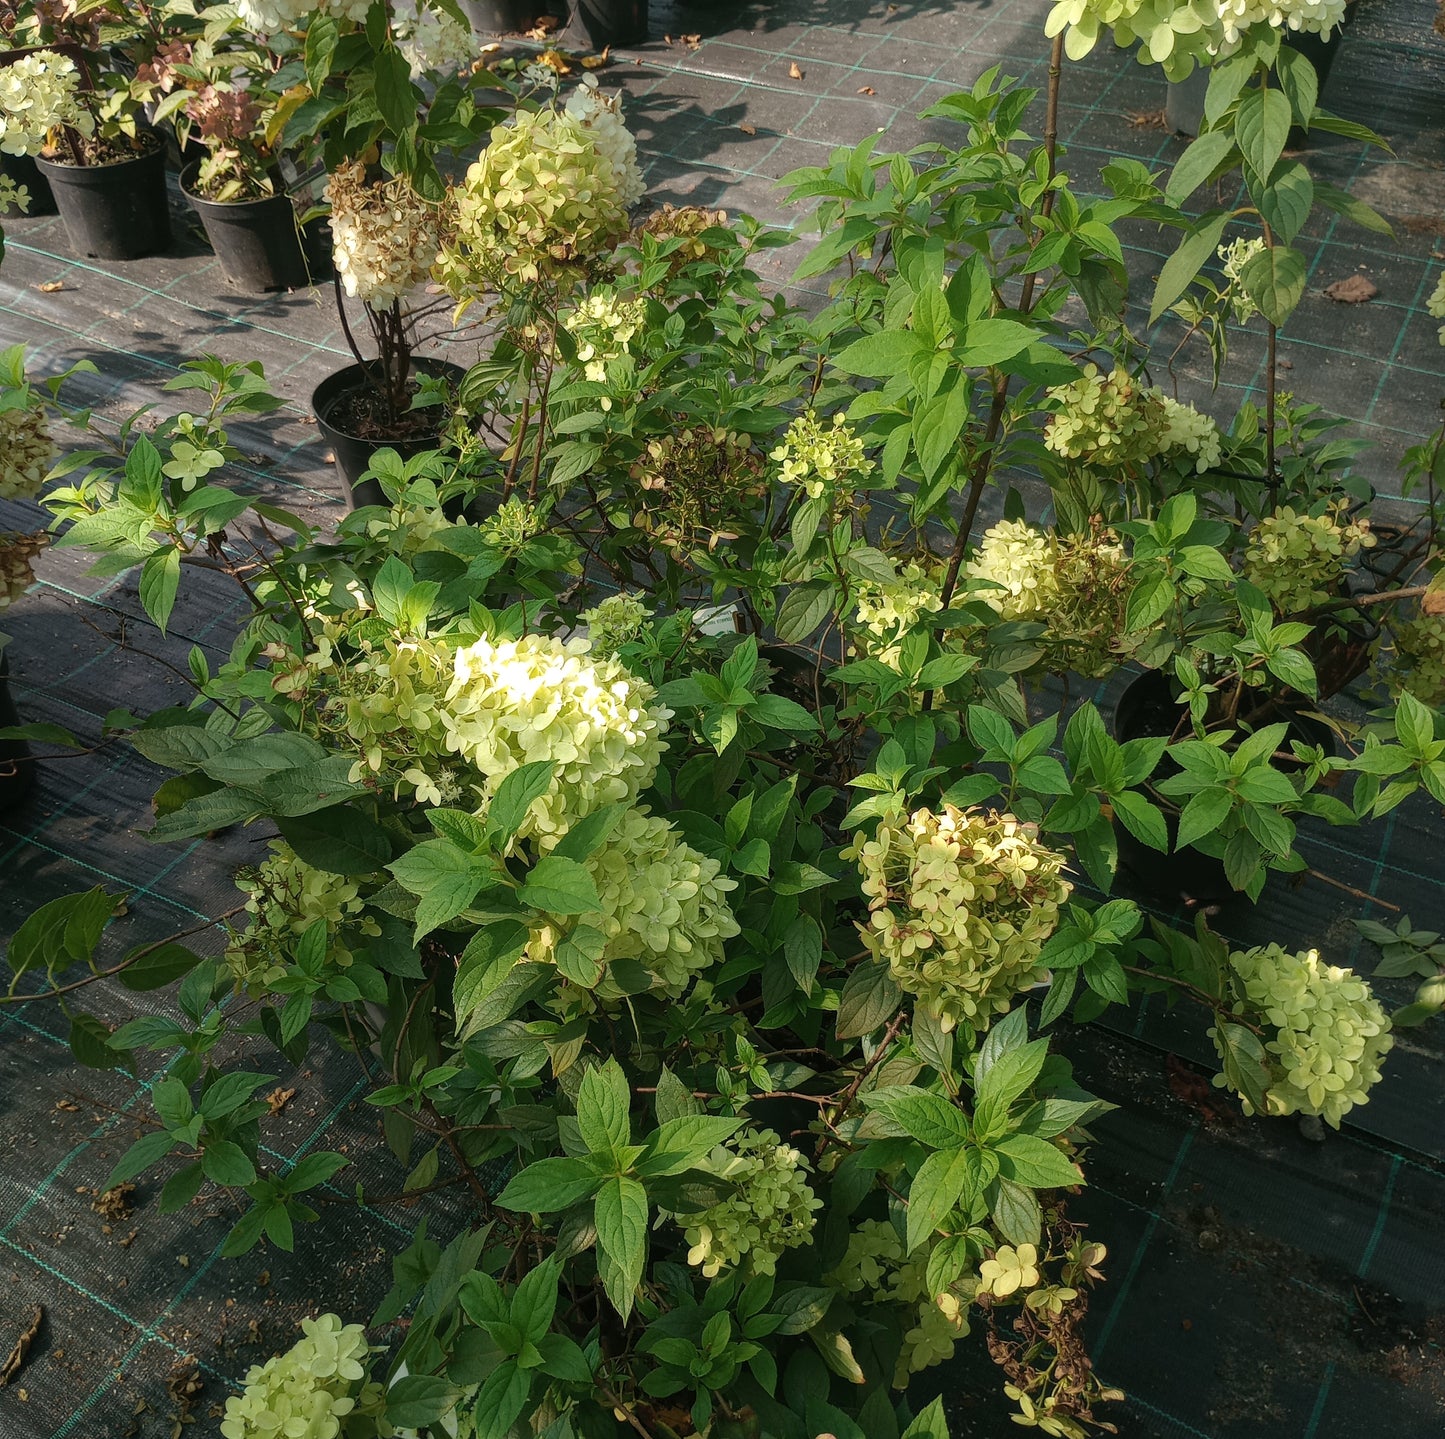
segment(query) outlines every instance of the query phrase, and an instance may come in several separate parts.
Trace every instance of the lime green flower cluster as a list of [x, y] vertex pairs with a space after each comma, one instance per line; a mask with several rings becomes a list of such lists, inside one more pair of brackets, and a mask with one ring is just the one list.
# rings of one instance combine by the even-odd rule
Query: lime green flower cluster
[[[1234, 1014], [1254, 1019], [1274, 1032], [1264, 1043], [1270, 1080], [1266, 1097], [1269, 1114], [1316, 1114], [1337, 1129], [1344, 1113], [1368, 1100], [1368, 1091], [1381, 1077], [1380, 1065], [1393, 1043], [1390, 1018], [1373, 995], [1367, 982], [1349, 970], [1322, 963], [1317, 951], [1290, 953], [1275, 944], [1230, 954]], [[1222, 1056], [1224, 1044], [1216, 1029], [1209, 1032]], [[1225, 1087], [1224, 1075], [1218, 1075], [1214, 1084]], [[1242, 1100], [1246, 1113], [1253, 1113], [1248, 1099]]]
[[592, 653], [597, 658], [613, 657], [621, 647], [635, 638], [652, 613], [640, 595], [624, 591], [603, 598], [596, 606], [582, 613], [580, 619], [585, 626]]
[[[639, 299], [622, 301], [610, 287], [598, 287], [562, 316], [562, 326], [576, 341], [577, 357], [588, 380], [599, 383], [606, 381], [608, 364], [626, 354], [628, 344], [641, 328], [645, 317], [645, 302]], [[603, 396], [603, 409], [610, 409], [610, 400]]]
[[987, 583], [976, 594], [1005, 620], [1043, 620], [1055, 610], [1061, 598], [1056, 567], [1059, 552], [1053, 537], [1025, 522], [1004, 520], [990, 527], [964, 569], [965, 578]]
[[1445, 703], [1445, 615], [1422, 612], [1394, 628], [1393, 636], [1395, 657], [1401, 667], [1391, 678], [1394, 687], [1406, 689], [1417, 699], [1428, 706], [1437, 707]]
[[1043, 976], [1038, 953], [1059, 922], [1059, 912], [1073, 887], [1060, 876], [1065, 857], [1038, 842], [1036, 828], [1006, 814], [946, 807], [941, 815], [924, 809], [882, 820], [872, 840], [859, 833], [843, 857], [856, 860], [871, 910], [869, 926], [858, 926], [869, 949], [889, 963], [893, 978], [950, 1029], [960, 1024], [985, 1030], [996, 1013], [1006, 1012], [1018, 992]]
[[1260, 520], [1248, 538], [1241, 568], [1244, 578], [1264, 592], [1280, 615], [1294, 615], [1337, 597], [1347, 567], [1362, 549], [1376, 544], [1367, 520], [1345, 520], [1343, 504], [1313, 511], [1296, 512], [1291, 506], [1282, 506]]
[[988, 529], [964, 571], [967, 579], [988, 583], [976, 594], [1005, 620], [1039, 622], [1049, 626], [1045, 639], [1064, 666], [1084, 674], [1101, 674], [1113, 668], [1118, 662], [1118, 646], [1124, 635], [1128, 593], [1128, 558], [1111, 531], [1061, 538], [1020, 521], [1003, 521]]
[[603, 999], [618, 999], [627, 991], [609, 979], [606, 967], [623, 960], [637, 961], [654, 979], [654, 988], [674, 998], [681, 997], [695, 974], [722, 962], [724, 941], [740, 932], [725, 895], [737, 885], [721, 873], [721, 863], [690, 848], [671, 823], [638, 806], [625, 812], [610, 836], [584, 863], [598, 891], [602, 909], [573, 918], [547, 917], [532, 929], [527, 956], [535, 962], [556, 962], [558, 947], [586, 927], [603, 937], [593, 961], [603, 967], [594, 992]]
[[38, 495], [56, 452], [45, 411], [40, 407], [19, 403], [12, 408], [0, 409], [0, 499], [32, 499]]
[[[293, 943], [319, 919], [325, 922], [328, 933], [328, 961], [340, 969], [351, 965], [353, 955], [341, 937], [344, 927], [356, 921], [365, 904], [357, 880], [320, 870], [300, 859], [285, 841], [272, 840], [270, 857], [257, 867], [239, 871], [235, 885], [248, 896], [244, 906], [253, 919], [246, 930], [232, 937], [224, 956], [238, 987], [257, 994], [284, 974]], [[374, 919], [361, 918], [357, 933], [374, 936], [380, 932]]]
[[513, 558], [528, 544], [546, 531], [546, 515], [540, 505], [530, 502], [518, 495], [514, 495], [503, 502], [494, 513], [483, 518], [476, 527], [486, 543]]
[[343, 1325], [335, 1314], [324, 1314], [315, 1319], [301, 1320], [304, 1337], [285, 1353], [249, 1370], [243, 1395], [228, 1397], [220, 1430], [223, 1439], [335, 1439], [341, 1432], [341, 1420], [357, 1407], [357, 1386], [364, 1381], [368, 1348], [362, 1324]]
[[943, 607], [939, 581], [920, 564], [910, 561], [898, 568], [896, 580], [889, 582], [861, 579], [855, 593], [855, 620], [861, 631], [862, 648], [868, 656], [894, 668], [899, 664], [902, 641], [912, 632], [922, 614], [940, 612]]
[[704, 237], [710, 231], [726, 230], [728, 226], [728, 212], [693, 206], [676, 207], [666, 202], [633, 231], [632, 240], [639, 244], [643, 236], [649, 236], [660, 242], [678, 241], [668, 252], [666, 272], [669, 279], [692, 263], [708, 258], [715, 249]]
[[593, 658], [586, 640], [528, 635], [516, 640], [480, 639], [455, 653], [452, 682], [442, 699], [439, 715], [448, 747], [483, 777], [482, 794], [488, 803], [502, 779], [527, 762], [550, 760], [555, 766], [552, 786], [533, 804], [518, 836], [534, 838], [540, 849], [549, 850], [576, 820], [612, 802], [632, 803], [652, 781], [661, 758], [663, 733], [672, 712], [656, 704], [654, 689], [612, 658]]
[[1077, 380], [1051, 388], [1046, 394], [1053, 411], [1045, 430], [1045, 445], [1056, 454], [1103, 469], [1132, 469], [1157, 456], [1165, 421], [1163, 402], [1157, 391], [1141, 384], [1120, 366], [1104, 378], [1096, 365], [1089, 364]]
[[[1434, 290], [1426, 302], [1426, 310], [1432, 317], [1445, 320], [1445, 271], [1442, 271]], [[1439, 331], [1440, 344], [1445, 345], [1445, 325], [1442, 325]]]
[[597, 138], [578, 118], [551, 107], [537, 111], [521, 111], [492, 130], [489, 144], [468, 170], [463, 184], [453, 192], [455, 232], [442, 260], [442, 273], [453, 294], [464, 301], [475, 297], [476, 291], [507, 283], [574, 280], [598, 254], [627, 234], [627, 205], [611, 158], [599, 148]]
[[849, 492], [853, 477], [866, 477], [874, 468], [873, 462], [865, 456], [861, 439], [854, 433], [842, 411], [834, 413], [830, 425], [821, 424], [813, 410], [809, 410], [792, 421], [770, 458], [780, 465], [779, 477], [783, 483], [801, 485], [810, 498]]
[[1227, 283], [1222, 292], [1228, 301], [1234, 321], [1239, 324], [1245, 323], [1257, 313], [1257, 307], [1240, 282], [1240, 275], [1245, 265], [1265, 248], [1265, 241], [1261, 236], [1237, 238], [1225, 245], [1218, 247], [1217, 254], [1222, 263], [1222, 272]]
[[1220, 432], [1214, 421], [1193, 407], [1160, 393], [1159, 397], [1164, 407], [1164, 422], [1161, 434], [1161, 452], [1167, 454], [1183, 452], [1191, 457], [1195, 471], [1202, 474], [1218, 466], [1222, 456], [1222, 441]]
[[910, 1313], [911, 1325], [906, 1329], [893, 1380], [894, 1387], [905, 1388], [912, 1375], [952, 1357], [957, 1341], [969, 1333], [966, 1307], [971, 1295], [957, 1293], [957, 1285], [938, 1295], [930, 1294], [926, 1279], [929, 1246], [923, 1246], [912, 1259], [905, 1259], [902, 1242], [892, 1224], [885, 1221], [864, 1220], [851, 1232], [843, 1259], [824, 1279], [824, 1284], [874, 1305], [903, 1305]]
[[728, 1143], [715, 1148], [703, 1166], [716, 1177], [736, 1186], [731, 1196], [700, 1213], [677, 1215], [689, 1245], [688, 1261], [709, 1278], [745, 1262], [753, 1274], [773, 1274], [782, 1251], [811, 1242], [815, 1211], [823, 1206], [806, 1181], [810, 1166], [798, 1150], [781, 1142], [773, 1131], [748, 1129]]
[[1139, 62], [1160, 64], [1170, 80], [1184, 79], [1197, 64], [1234, 52], [1244, 32], [1257, 24], [1327, 35], [1344, 20], [1345, 0], [1165, 0], [1057, 0], [1046, 22], [1046, 34], [1051, 38], [1067, 28], [1065, 51], [1075, 61], [1089, 54], [1105, 30], [1112, 30], [1115, 43], [1125, 49], [1139, 42]]
[[1006, 1298], [1021, 1290], [1030, 1290], [1042, 1283], [1036, 1245], [1022, 1244], [1018, 1246], [1002, 1245], [980, 1267], [978, 1278], [980, 1289], [999, 1299]]

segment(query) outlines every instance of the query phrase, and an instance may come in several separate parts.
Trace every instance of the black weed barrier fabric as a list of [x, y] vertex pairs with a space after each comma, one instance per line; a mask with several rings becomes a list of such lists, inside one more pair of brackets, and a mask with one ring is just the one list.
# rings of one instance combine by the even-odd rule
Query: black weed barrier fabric
[[[1201, 1026], [1155, 1001], [1065, 1040], [1083, 1082], [1120, 1107], [1100, 1122], [1076, 1213], [1109, 1248], [1109, 1282], [1096, 1291], [1090, 1337], [1101, 1374], [1130, 1393], [1115, 1422], [1138, 1439], [1316, 1439], [1435, 1435], [1445, 1430], [1445, 1176], [1445, 1068], [1440, 1025], [1400, 1036], [1375, 1099], [1319, 1144], [1288, 1121], [1244, 1121], [1207, 1081], [1212, 1048]], [[394, 1196], [404, 1177], [381, 1145], [358, 1061], [318, 1046], [300, 1070], [272, 1064], [284, 1102], [266, 1137], [277, 1165], [325, 1147], [354, 1155], [291, 1257], [266, 1248], [223, 1262], [217, 1250], [237, 1213], [216, 1203], [161, 1217], [150, 1178], [107, 1214], [95, 1209], [97, 1186], [141, 1128], [147, 1097], [123, 1075], [77, 1069], [53, 1008], [0, 1011], [0, 1358], [44, 1308], [25, 1366], [0, 1393], [0, 1439], [107, 1439], [215, 1432], [219, 1406], [238, 1374], [293, 1341], [297, 1317], [324, 1307], [365, 1320], [391, 1282], [390, 1259], [415, 1226], [421, 1206], [345, 1203], [359, 1179], [370, 1196]], [[790, 0], [790, 4], [654, 4], [652, 40], [616, 57], [601, 79], [625, 90], [654, 202], [700, 203], [794, 225], [775, 181], [879, 130], [884, 151], [950, 137], [951, 127], [916, 113], [995, 65], [1041, 89], [1046, 81], [1045, 0]], [[1386, 133], [1393, 156], [1322, 136], [1307, 156], [1312, 173], [1350, 188], [1392, 218], [1395, 237], [1371, 235], [1326, 216], [1299, 243], [1310, 258], [1309, 289], [1280, 344], [1282, 386], [1345, 415], [1374, 448], [1360, 467], [1389, 495], [1399, 455], [1434, 425], [1445, 388], [1445, 353], [1422, 306], [1445, 259], [1445, 43], [1431, 35], [1432, 0], [1361, 0], [1323, 101]], [[314, 385], [350, 360], [328, 291], [255, 298], [232, 295], [174, 189], [176, 244], [167, 256], [111, 267], [69, 259], [58, 219], [11, 220], [0, 286], [0, 343], [25, 342], [38, 376], [89, 358], [100, 373], [79, 377], [69, 397], [116, 417], [147, 401], [182, 408], [158, 389], [198, 352], [262, 361], [286, 409], [235, 429], [244, 483], [317, 522], [340, 517], [338, 490], [307, 406]], [[0, 934], [47, 899], [99, 883], [130, 896], [115, 942], [129, 946], [184, 928], [236, 903], [229, 876], [258, 843], [235, 833], [167, 849], [143, 839], [160, 773], [122, 745], [48, 762], [27, 805], [0, 817]], [[241, 612], [240, 597], [213, 575], [187, 585], [165, 641], [142, 618], [133, 575], [95, 581], [73, 551], [42, 556], [41, 587], [4, 616], [22, 715], [96, 736], [106, 712], [181, 702], [189, 647], [221, 661]], [[1335, 963], [1374, 964], [1349, 921], [1408, 912], [1417, 925], [1445, 929], [1445, 824], [1434, 807], [1415, 803], [1365, 834], [1318, 833], [1305, 849], [1322, 878], [1273, 882], [1261, 908], [1226, 909], [1214, 921], [1233, 941], [1321, 947]], [[1082, 191], [1120, 154], [1166, 167], [1184, 145], [1162, 127], [1163, 79], [1107, 46], [1066, 71], [1060, 112], [1066, 169]], [[919, 1397], [944, 1392], [956, 1438], [1014, 1434], [981, 1344], [965, 1340], [957, 1359], [920, 1380]], [[1222, 419], [1262, 387], [1263, 333], [1241, 335], [1221, 395], [1208, 397], [1206, 356], [1187, 353], [1177, 367], [1181, 394]], [[87, 1000], [110, 1023], [165, 1009], [167, 997], [110, 991]], [[1140, 297], [1164, 258], [1160, 238], [1143, 230], [1123, 236]], [[446, 1190], [424, 1200], [431, 1234], [443, 1239], [468, 1219], [467, 1204]], [[1358, 273], [1379, 290], [1366, 305], [1337, 305], [1323, 290]], [[807, 242], [760, 257], [764, 280], [784, 286]], [[39, 528], [38, 506], [2, 503], [0, 528]], [[1168, 354], [1180, 336], [1164, 322], [1155, 353]], [[790, 294], [818, 304], [820, 281]]]

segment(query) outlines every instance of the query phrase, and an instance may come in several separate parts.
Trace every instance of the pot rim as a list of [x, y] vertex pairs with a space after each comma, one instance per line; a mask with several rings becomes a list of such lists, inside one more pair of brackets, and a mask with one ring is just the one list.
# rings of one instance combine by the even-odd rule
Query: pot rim
[[114, 170], [151, 161], [158, 155], [164, 160], [165, 146], [163, 139], [152, 130], [142, 132], [148, 143], [148, 148], [141, 153], [119, 160], [77, 165], [58, 156], [50, 157], [39, 155], [32, 157], [38, 165], [54, 171], [68, 174]]

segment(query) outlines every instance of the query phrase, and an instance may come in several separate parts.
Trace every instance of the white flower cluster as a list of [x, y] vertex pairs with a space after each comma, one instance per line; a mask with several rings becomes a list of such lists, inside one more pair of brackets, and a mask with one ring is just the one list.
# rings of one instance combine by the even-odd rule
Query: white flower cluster
[[609, 981], [605, 967], [623, 960], [634, 960], [654, 978], [654, 988], [674, 998], [681, 997], [695, 974], [723, 961], [723, 941], [740, 932], [725, 896], [737, 883], [721, 874], [721, 863], [690, 848], [672, 824], [638, 807], [626, 811], [607, 840], [584, 863], [598, 891], [602, 908], [573, 920], [550, 918], [532, 931], [527, 956], [537, 962], [555, 962], [557, 949], [582, 925], [599, 931], [605, 940], [594, 962], [605, 966], [594, 990], [603, 999], [618, 999], [626, 991]]
[[1025, 522], [1004, 520], [987, 529], [974, 555], [963, 568], [967, 579], [988, 582], [990, 587], [980, 588], [977, 595], [1005, 620], [1032, 620], [1046, 617], [1057, 606], [1059, 591], [1055, 567], [1058, 552], [1050, 536]]
[[844, 1257], [824, 1278], [824, 1284], [872, 1304], [906, 1305], [913, 1323], [904, 1332], [903, 1344], [893, 1379], [894, 1387], [904, 1388], [911, 1375], [951, 1358], [957, 1341], [969, 1333], [965, 1300], [950, 1289], [937, 1295], [930, 1294], [926, 1276], [928, 1249], [922, 1246], [913, 1259], [905, 1259], [902, 1242], [891, 1222], [865, 1219], [850, 1234]]
[[1264, 238], [1257, 236], [1250, 238], [1241, 236], [1218, 248], [1217, 254], [1222, 263], [1222, 271], [1227, 284], [1223, 292], [1228, 301], [1234, 321], [1239, 324], [1245, 323], [1257, 313], [1257, 307], [1240, 283], [1240, 276], [1245, 264], [1266, 249]]
[[41, 153], [52, 130], [65, 126], [89, 137], [94, 131], [94, 120], [79, 102], [80, 74], [73, 60], [54, 51], [42, 50], [27, 54], [0, 69], [0, 154], [33, 156]]
[[503, 778], [525, 763], [550, 759], [556, 766], [550, 791], [535, 801], [519, 833], [549, 850], [576, 820], [611, 802], [632, 802], [651, 783], [662, 755], [662, 736], [672, 712], [656, 704], [652, 687], [625, 669], [617, 660], [593, 658], [586, 640], [529, 635], [517, 640], [495, 641], [485, 637], [455, 653], [452, 683], [439, 708], [448, 746], [484, 777], [484, 794], [488, 801]]
[[417, 195], [403, 175], [369, 184], [364, 166], [359, 162], [344, 162], [333, 171], [325, 191], [330, 204], [334, 263], [347, 293], [378, 310], [388, 309], [428, 277], [442, 244], [437, 209]]
[[613, 657], [621, 647], [636, 637], [642, 626], [652, 613], [641, 597], [624, 591], [604, 598], [594, 607], [582, 613], [580, 619], [585, 626], [588, 640], [595, 658]]
[[791, 423], [770, 457], [780, 465], [779, 477], [783, 483], [801, 485], [811, 499], [851, 488], [849, 482], [854, 476], [865, 477], [874, 469], [873, 462], [865, 456], [861, 439], [854, 433], [842, 411], [836, 412], [828, 426], [821, 423], [811, 409]]
[[1223, 53], [1237, 45], [1244, 32], [1256, 24], [1267, 24], [1277, 29], [1326, 35], [1343, 23], [1347, 0], [1215, 0], [1226, 49]]
[[565, 112], [586, 130], [611, 169], [614, 184], [624, 207], [629, 209], [641, 199], [645, 191], [645, 184], [638, 164], [636, 142], [622, 119], [622, 91], [609, 96], [601, 90], [595, 77], [587, 74], [567, 99]]
[[8, 174], [0, 174], [0, 217], [12, 210], [22, 214], [29, 212], [30, 198], [28, 187], [16, 183]]
[[[1236, 1014], [1257, 1020], [1275, 1032], [1265, 1042], [1270, 1082], [1266, 1097], [1269, 1114], [1317, 1114], [1335, 1128], [1353, 1106], [1367, 1102], [1369, 1089], [1381, 1078], [1380, 1065], [1393, 1044], [1390, 1018], [1364, 981], [1350, 970], [1322, 963], [1317, 951], [1290, 953], [1275, 944], [1230, 954]], [[1209, 1031], [1222, 1055], [1222, 1042], [1216, 1030]], [[1223, 1074], [1214, 1083], [1225, 1086]], [[1244, 1109], [1253, 1112], [1246, 1098]]]
[[8, 532], [0, 532], [0, 613], [21, 597], [35, 581], [33, 560], [49, 543], [49, 536], [44, 530], [32, 534]]
[[900, 658], [902, 641], [913, 629], [922, 614], [940, 612], [943, 607], [939, 584], [922, 566], [910, 561], [898, 569], [896, 581], [860, 580], [856, 593], [856, 621], [863, 629], [865, 653], [896, 669]]
[[[1435, 318], [1445, 320], [1445, 271], [1442, 271], [1434, 290], [1426, 302], [1426, 308], [1428, 313]], [[1445, 325], [1442, 325], [1439, 331], [1440, 344], [1445, 345]]]
[[701, 1213], [678, 1215], [689, 1245], [688, 1261], [710, 1279], [745, 1261], [752, 1274], [773, 1275], [782, 1250], [811, 1242], [815, 1212], [823, 1206], [806, 1181], [810, 1166], [798, 1150], [781, 1142], [774, 1131], [749, 1129], [725, 1145], [716, 1146], [702, 1166], [715, 1176], [736, 1186], [733, 1194]]
[[40, 407], [23, 406], [0, 410], [0, 499], [32, 499], [39, 493], [56, 451], [45, 412]]
[[[562, 314], [562, 326], [577, 342], [577, 360], [582, 363], [587, 380], [600, 383], [606, 380], [608, 363], [623, 356], [630, 341], [642, 327], [646, 306], [643, 300], [621, 301], [609, 286], [592, 290], [579, 304]], [[610, 407], [604, 399], [604, 408]]]
[[467, 67], [477, 58], [478, 47], [469, 29], [447, 14], [433, 9], [423, 0], [413, 0], [408, 10], [399, 11], [396, 20], [398, 48], [408, 62], [413, 80], [431, 73], [455, 73]]
[[843, 857], [856, 860], [869, 901], [870, 923], [859, 927], [867, 948], [888, 961], [894, 979], [951, 1029], [961, 1023], [981, 1031], [1010, 1006], [1017, 992], [1040, 978], [1039, 951], [1058, 924], [1060, 908], [1073, 888], [1060, 874], [1066, 858], [1037, 841], [1037, 828], [1008, 815], [946, 807], [941, 815], [925, 809], [881, 820], [872, 840], [859, 833]]
[[343, 1325], [335, 1314], [300, 1321], [305, 1336], [285, 1353], [249, 1370], [243, 1395], [228, 1397], [220, 1430], [223, 1439], [335, 1439], [341, 1432], [341, 1420], [356, 1408], [356, 1387], [364, 1378], [368, 1348], [362, 1324]]
[[364, 23], [372, 0], [231, 0], [242, 26], [263, 36], [301, 28], [309, 16], [326, 14], [337, 20]]

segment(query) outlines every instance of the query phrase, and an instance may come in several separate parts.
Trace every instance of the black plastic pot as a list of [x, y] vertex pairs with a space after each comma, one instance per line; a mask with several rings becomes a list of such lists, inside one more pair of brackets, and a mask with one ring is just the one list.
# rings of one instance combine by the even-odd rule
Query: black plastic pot
[[[1190, 907], [1212, 905], [1240, 897], [1226, 876], [1222, 861], [1190, 847], [1175, 853], [1180, 810], [1166, 798], [1154, 792], [1150, 796], [1164, 814], [1171, 852], [1162, 854], [1138, 840], [1116, 820], [1114, 827], [1120, 861], [1140, 887], [1167, 906], [1182, 900]], [[1183, 709], [1175, 702], [1171, 681], [1162, 671], [1147, 671], [1129, 684], [1116, 705], [1113, 727], [1115, 738], [1121, 743], [1134, 739], [1172, 734]], [[1289, 739], [1334, 750], [1334, 733], [1322, 722], [1298, 713], [1289, 713]], [[1276, 760], [1277, 767], [1287, 772], [1297, 765]], [[1172, 764], [1166, 757], [1162, 774]]]
[[200, 218], [229, 284], [236, 289], [252, 293], [305, 288], [310, 282], [296, 211], [286, 192], [258, 199], [224, 203], [209, 200], [193, 191], [199, 167], [195, 161], [181, 173], [180, 186]]
[[[538, 16], [547, 11], [546, 0], [458, 0], [459, 7], [468, 20], [473, 33], [485, 37], [517, 33], [531, 28]], [[556, 8], [561, 9], [566, 0], [556, 0]]]
[[564, 43], [579, 47], [589, 46], [598, 50], [611, 46], [637, 45], [647, 39], [649, 15], [648, 0], [571, 0], [571, 16], [562, 38]]
[[[380, 449], [392, 448], [404, 459], [438, 447], [442, 433], [451, 416], [448, 411], [438, 408], [436, 429], [402, 438], [364, 437], [347, 432], [330, 419], [344, 399], [370, 386], [366, 368], [355, 363], [327, 377], [312, 393], [312, 406], [319, 430], [331, 447], [336, 470], [351, 508], [388, 503], [378, 480], [361, 478], [369, 468], [372, 456]], [[458, 384], [465, 372], [461, 367], [445, 360], [415, 359], [411, 373], [442, 376]]]
[[0, 206], [0, 215], [11, 216], [23, 214], [29, 217], [52, 215], [56, 213], [56, 205], [49, 183], [38, 167], [34, 158], [27, 156], [0, 155], [0, 172], [9, 177], [16, 185], [24, 186], [28, 193], [29, 207], [25, 212]]
[[[8, 810], [20, 804], [34, 787], [36, 776], [36, 765], [30, 760], [31, 750], [24, 740], [0, 740], [0, 811]], [[21, 721], [9, 687], [8, 656], [0, 649], [0, 729], [18, 726]]]
[[[1205, 99], [1211, 71], [1206, 67], [1197, 67], [1186, 80], [1168, 83], [1166, 101], [1166, 119], [1171, 130], [1189, 136], [1197, 136], [1203, 123]], [[1318, 34], [1306, 32], [1288, 32], [1281, 38], [1290, 48], [1304, 55], [1315, 69], [1321, 94], [1338, 54], [1344, 31], [1342, 24], [1333, 29], [1328, 40], [1322, 40]], [[1287, 144], [1296, 149], [1304, 138], [1304, 132], [1294, 127]], [[1347, 11], [1344, 25], [1348, 24], [1353, 12], [1353, 7]]]
[[75, 166], [41, 158], [37, 163], [49, 182], [72, 249], [81, 256], [110, 260], [131, 260], [153, 255], [165, 250], [170, 242], [170, 221], [165, 178], [165, 149], [158, 140], [145, 155], [109, 164]]

